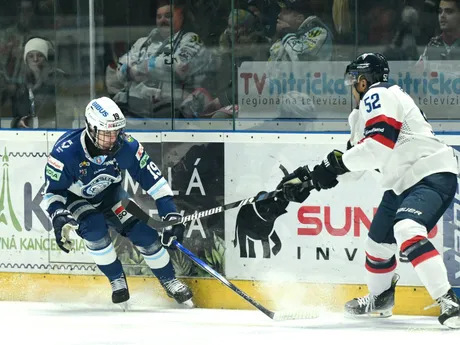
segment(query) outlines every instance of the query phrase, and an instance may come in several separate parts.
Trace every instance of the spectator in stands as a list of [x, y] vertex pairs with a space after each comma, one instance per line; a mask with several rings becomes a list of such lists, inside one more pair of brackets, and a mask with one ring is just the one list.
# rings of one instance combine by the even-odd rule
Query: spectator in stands
[[17, 2], [17, 17], [14, 25], [0, 31], [0, 106], [7, 108], [8, 112], [3, 109], [2, 116], [6, 113], [10, 117], [9, 110], [11, 106], [10, 101], [13, 94], [14, 94], [16, 85], [20, 82], [25, 66], [23, 62], [23, 48], [25, 43], [32, 35], [32, 28], [36, 21], [33, 4], [32, 0], [22, 0]]
[[[328, 61], [333, 60], [334, 42], [334, 38], [331, 30], [320, 18], [314, 15], [310, 15], [312, 12], [308, 2], [301, 0], [285, 0], [281, 5], [281, 11], [278, 17], [276, 42], [270, 47], [270, 56], [267, 68], [269, 78], [277, 78], [288, 71], [286, 62], [307, 61]], [[295, 91], [288, 91], [285, 96], [286, 100], [293, 100], [285, 104], [281, 103], [277, 106], [277, 114], [278, 118], [314, 118], [318, 117], [315, 107], [311, 105], [312, 103], [308, 94]]]
[[441, 0], [439, 4], [438, 17], [441, 34], [431, 38], [419, 60], [418, 65], [426, 67], [425, 64], [430, 61], [437, 60], [460, 60], [460, 0]]
[[[51, 42], [42, 38], [36, 37], [31, 39], [24, 45], [23, 63], [25, 67], [21, 79], [24, 81], [17, 83], [12, 99], [12, 109], [13, 119], [11, 123], [11, 128], [56, 128], [56, 90], [65, 78], [65, 73], [61, 70], [55, 69], [51, 62], [54, 51]], [[65, 112], [69, 117], [73, 117], [73, 110]]]
[[279, 13], [276, 31], [276, 42], [270, 47], [270, 56], [269, 61], [325, 61], [333, 59], [333, 36], [332, 32], [322, 20], [318, 16], [309, 15], [312, 13], [307, 1], [301, 0], [287, 0], [280, 2], [281, 8], [281, 12]]
[[[228, 15], [228, 28], [220, 35], [219, 46], [220, 67], [218, 80], [220, 84], [217, 86], [218, 90], [218, 96], [222, 105], [228, 105], [236, 103], [237, 95], [232, 96], [232, 83], [237, 80], [237, 71], [243, 62], [248, 61], [265, 61], [269, 58], [268, 51], [270, 44], [270, 40], [264, 35], [264, 29], [260, 20], [250, 9], [235, 9]], [[232, 76], [232, 63], [234, 63], [233, 74]], [[235, 86], [235, 92], [237, 91]]]
[[420, 18], [419, 11], [415, 8], [406, 4], [401, 10], [400, 20], [390, 45], [387, 46], [383, 52], [388, 61], [393, 60], [397, 61], [406, 60], [417, 60], [419, 57], [416, 40], [420, 32]]
[[[213, 63], [211, 54], [205, 47], [199, 36], [189, 29], [190, 25], [185, 7], [175, 2], [173, 7], [168, 0], [161, 0], [157, 8], [156, 21], [156, 26], [147, 37], [143, 37], [137, 40], [127, 54], [121, 57], [118, 62], [117, 73], [118, 79], [124, 83], [124, 88], [114, 96], [114, 99], [128, 116], [143, 117], [171, 117], [171, 107], [178, 108], [187, 95], [200, 86], [210, 69]], [[173, 83], [174, 100], [171, 93], [171, 83]], [[174, 76], [172, 80], [171, 68], [173, 69]]]

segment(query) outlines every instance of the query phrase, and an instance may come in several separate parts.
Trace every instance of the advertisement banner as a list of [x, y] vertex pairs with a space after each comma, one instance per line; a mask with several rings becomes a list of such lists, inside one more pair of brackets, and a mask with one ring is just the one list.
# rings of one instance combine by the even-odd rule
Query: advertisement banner
[[[173, 142], [151, 143], [142, 141], [144, 148], [151, 158], [159, 167], [173, 190], [175, 203], [179, 212], [184, 215], [210, 208], [222, 203], [224, 198], [224, 166], [223, 162], [224, 150], [224, 143], [177, 143]], [[219, 272], [223, 273], [224, 241], [224, 214], [222, 213], [186, 224], [184, 245]], [[111, 237], [115, 237], [116, 248], [129, 275], [148, 274], [148, 270], [142, 258], [133, 247], [129, 241], [113, 232]], [[124, 183], [124, 187], [134, 198], [138, 204], [152, 216], [158, 217], [155, 201], [127, 174]], [[177, 276], [197, 276], [204, 275], [203, 271], [199, 269], [187, 258], [178, 251], [170, 251]]]
[[456, 61], [432, 61], [415, 64], [413, 62], [399, 61], [389, 61], [390, 73], [390, 83], [399, 85], [404, 91], [410, 95], [425, 114], [428, 119], [458, 119], [458, 107], [460, 104], [460, 62]]
[[87, 273], [94, 274], [95, 268], [88, 265], [80, 265], [75, 263], [91, 262], [86, 255], [83, 240], [76, 238], [76, 251], [71, 255], [67, 255], [60, 250], [56, 244], [49, 219], [39, 205], [42, 199], [41, 193], [44, 185], [44, 169], [47, 159], [47, 141], [31, 139], [26, 141], [14, 141], [4, 140], [0, 141], [0, 153], [2, 161], [0, 195], [0, 271], [13, 272], [56, 273]]
[[[368, 172], [357, 180], [341, 181], [338, 186], [330, 190], [314, 191], [303, 204], [269, 200], [256, 205], [245, 205], [240, 210], [227, 210], [225, 222], [227, 250], [226, 255], [226, 276], [231, 279], [282, 280], [300, 281], [316, 283], [337, 283], [364, 284], [365, 240], [375, 211], [379, 204], [383, 191], [378, 184], [378, 172]], [[322, 142], [312, 143], [226, 143], [225, 166], [232, 166], [225, 174], [226, 190], [225, 197], [226, 203], [242, 199], [261, 192], [274, 190], [284, 175], [278, 165], [283, 164], [290, 172], [301, 166], [307, 164], [311, 167], [319, 162], [332, 150], [342, 146], [323, 139]], [[401, 285], [417, 285], [421, 284], [412, 266], [405, 258], [398, 255], [398, 271], [401, 276]], [[442, 222], [430, 233], [434, 246], [442, 253]]]
[[[460, 287], [460, 191], [457, 189], [454, 199], [450, 206], [447, 210], [444, 215], [444, 252], [443, 258], [447, 269], [449, 281], [453, 287]], [[460, 146], [452, 146], [455, 150], [458, 159], [460, 159]]]
[[350, 88], [344, 85], [344, 73], [347, 62], [260, 62], [243, 62], [238, 69], [238, 90], [239, 118], [270, 119], [302, 118], [307, 119], [330, 118], [347, 120], [349, 112], [352, 108], [352, 101]]
[[[350, 87], [345, 86], [343, 76], [348, 62], [245, 62], [238, 68], [238, 90], [239, 118], [268, 119], [286, 119], [290, 118], [309, 119], [341, 119], [346, 120], [354, 102], [351, 97]], [[414, 99], [415, 103], [422, 109], [428, 119], [458, 119], [458, 113], [457, 108], [460, 104], [460, 61], [433, 61], [416, 64], [412, 61], [389, 61], [390, 70], [389, 83], [399, 86]]]
[[[49, 219], [40, 206], [44, 184], [44, 170], [49, 150], [57, 137], [52, 142], [31, 140], [16, 142], [12, 146], [11, 141], [0, 141], [0, 149], [2, 162], [0, 200], [0, 271], [42, 273], [100, 274], [86, 248], [83, 240], [73, 233], [76, 246], [75, 250], [68, 254], [62, 252], [57, 246]], [[160, 168], [173, 189], [178, 210], [181, 214], [188, 214], [222, 204], [224, 199], [224, 143], [186, 143], [150, 142], [142, 140], [143, 147], [150, 157]], [[224, 265], [224, 214], [222, 213], [186, 224], [184, 244], [222, 274]], [[130, 242], [112, 229], [109, 229], [117, 254], [123, 265], [127, 275], [151, 275], [151, 271], [146, 265], [143, 258]], [[129, 174], [125, 174], [123, 186], [150, 215], [157, 216], [155, 201], [132, 178]], [[201, 276], [205, 274], [178, 251], [170, 251], [173, 262], [178, 276]]]

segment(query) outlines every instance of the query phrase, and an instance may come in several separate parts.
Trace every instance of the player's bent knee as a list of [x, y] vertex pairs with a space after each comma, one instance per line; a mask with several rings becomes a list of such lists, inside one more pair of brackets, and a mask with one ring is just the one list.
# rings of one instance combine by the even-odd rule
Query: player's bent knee
[[397, 222], [394, 226], [394, 235], [397, 243], [400, 249], [403, 253], [412, 246], [422, 241], [427, 241], [427, 230], [425, 226], [411, 219], [404, 219]]
[[143, 222], [136, 220], [135, 222], [131, 223], [130, 228], [125, 231], [126, 237], [128, 237], [133, 244], [138, 247], [144, 247], [146, 248], [156, 243], [159, 237], [157, 231], [153, 229], [148, 226]]
[[91, 242], [96, 242], [108, 235], [108, 230], [104, 216], [100, 213], [91, 213], [82, 219], [79, 223], [79, 229], [78, 231], [80, 236], [85, 240]]
[[369, 256], [379, 259], [381, 259], [385, 260], [389, 259], [394, 255], [395, 255], [397, 249], [397, 245], [395, 244], [383, 243], [378, 243], [376, 242], [368, 236], [366, 240], [365, 245], [366, 255]]
[[95, 241], [91, 241], [85, 240], [85, 242], [88, 252], [93, 258], [94, 262], [98, 265], [108, 265], [114, 262], [117, 258], [116, 252], [110, 237], [108, 233], [102, 239]]

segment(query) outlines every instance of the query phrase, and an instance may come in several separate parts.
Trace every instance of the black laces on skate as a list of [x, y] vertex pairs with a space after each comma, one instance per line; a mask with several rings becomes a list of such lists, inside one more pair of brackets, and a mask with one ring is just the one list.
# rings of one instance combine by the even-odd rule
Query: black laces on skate
[[109, 282], [111, 283], [112, 291], [116, 291], [124, 289], [127, 289], [127, 286], [126, 281], [124, 275], [121, 276], [121, 277]]

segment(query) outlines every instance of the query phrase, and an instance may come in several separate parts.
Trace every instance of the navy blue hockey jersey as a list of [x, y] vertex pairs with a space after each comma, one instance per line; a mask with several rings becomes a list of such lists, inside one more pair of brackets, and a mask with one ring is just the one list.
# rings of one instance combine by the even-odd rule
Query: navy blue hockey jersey
[[163, 216], [170, 212], [177, 212], [172, 200], [173, 192], [160, 170], [151, 160], [141, 144], [131, 136], [125, 134], [123, 144], [118, 152], [113, 156], [102, 156], [90, 157], [85, 142], [85, 129], [70, 130], [62, 136], [53, 147], [45, 167], [46, 186], [43, 199], [42, 206], [50, 216], [58, 209], [66, 209], [67, 200], [70, 195], [86, 199], [90, 203], [96, 206], [101, 203], [111, 190], [122, 182], [121, 170], [127, 170], [133, 179], [138, 182], [145, 191], [155, 199], [159, 215]]

